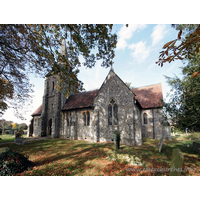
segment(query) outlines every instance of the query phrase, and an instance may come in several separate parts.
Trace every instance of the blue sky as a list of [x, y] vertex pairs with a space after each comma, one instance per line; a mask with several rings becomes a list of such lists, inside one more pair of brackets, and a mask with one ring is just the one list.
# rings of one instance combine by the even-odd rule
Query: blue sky
[[[162, 83], [163, 96], [166, 97], [166, 93], [170, 90], [163, 75], [171, 76], [171, 78], [175, 74], [181, 77], [181, 71], [179, 67], [183, 66], [182, 61], [176, 61], [169, 64], [165, 64], [162, 68], [155, 64], [158, 58], [159, 54], [164, 44], [176, 38], [178, 33], [177, 31], [172, 28], [170, 24], [131, 24], [127, 27], [124, 25], [120, 25], [118, 24], [113, 26], [113, 30], [118, 36], [118, 40], [117, 47], [115, 53], [114, 63], [113, 67], [116, 74], [125, 82], [131, 82], [132, 87], [140, 87], [153, 84]], [[84, 84], [84, 88], [87, 90], [92, 90], [100, 87], [107, 75], [110, 69], [101, 67], [101, 61], [98, 61], [95, 67], [91, 69], [86, 69], [83, 65], [80, 69], [78, 77]], [[30, 112], [27, 112], [25, 116], [27, 119], [26, 121], [22, 121], [14, 116], [13, 110], [9, 109], [3, 117], [7, 120], [10, 120], [19, 123], [23, 122], [28, 123], [31, 118], [31, 114], [42, 104], [42, 98], [44, 90], [44, 79], [34, 77], [34, 75], [30, 75], [31, 82], [35, 85], [34, 89], [33, 98], [33, 103], [30, 108]]]

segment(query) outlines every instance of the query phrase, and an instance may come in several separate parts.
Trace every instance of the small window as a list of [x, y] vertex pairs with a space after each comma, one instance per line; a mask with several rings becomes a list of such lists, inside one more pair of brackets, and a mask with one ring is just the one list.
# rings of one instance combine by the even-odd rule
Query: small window
[[72, 114], [70, 112], [70, 126], [72, 126]]
[[68, 113], [67, 116], [67, 126], [69, 126], [70, 119], [68, 118], [70, 117]]
[[87, 112], [83, 112], [83, 114], [84, 126], [89, 126], [90, 124], [90, 113], [88, 110]]
[[86, 113], [84, 111], [84, 126], [86, 126]]
[[90, 124], [90, 114], [91, 113], [87, 112], [87, 126], [91, 125]]
[[54, 80], [52, 83], [52, 90], [54, 90]]
[[146, 124], [147, 124], [147, 114], [145, 112], [143, 115], [143, 123]]

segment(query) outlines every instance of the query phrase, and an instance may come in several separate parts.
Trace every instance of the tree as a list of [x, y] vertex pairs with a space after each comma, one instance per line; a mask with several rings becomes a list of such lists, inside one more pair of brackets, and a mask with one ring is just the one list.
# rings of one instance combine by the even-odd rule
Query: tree
[[125, 82], [125, 84], [130, 88], [128, 89], [132, 89], [131, 90], [135, 88], [130, 85], [133, 83], [129, 82]]
[[[199, 54], [200, 44], [200, 25], [188, 24], [179, 24], [177, 25], [171, 25], [177, 30], [179, 30], [178, 37], [178, 38], [167, 43], [163, 46], [164, 51], [161, 51], [160, 53], [159, 60], [155, 63], [162, 67], [164, 63], [169, 62], [169, 63], [175, 60], [193, 59], [195, 57]], [[194, 77], [200, 74], [200, 68], [199, 68], [194, 72], [192, 76]], [[177, 46], [175, 44], [179, 43]]]
[[0, 128], [2, 131], [3, 133], [5, 130], [6, 129], [11, 129], [12, 127], [12, 125], [10, 121], [6, 121], [5, 119], [1, 119], [0, 122]]
[[[9, 106], [15, 108], [15, 110], [19, 111], [30, 98], [33, 91], [28, 77], [29, 73], [34, 73], [43, 77], [50, 73], [55, 74], [59, 76], [60, 85], [57, 88], [62, 92], [67, 83], [69, 87], [65, 92], [67, 96], [71, 90], [76, 93], [80, 90], [82, 90], [82, 82], [76, 77], [79, 71], [78, 67], [81, 67], [80, 56], [84, 59], [83, 65], [89, 67], [89, 68], [94, 67], [96, 60], [102, 59], [102, 67], [108, 67], [112, 65], [112, 60], [114, 57], [114, 50], [116, 46], [117, 38], [116, 34], [112, 33], [112, 25], [88, 24], [83, 25], [81, 24], [54, 25], [50, 24], [44, 25], [40, 24], [28, 25], [19, 24], [21, 25], [7, 25], [1, 24], [0, 29], [0, 83], [2, 83], [0, 89], [0, 107], [1, 115]], [[67, 48], [64, 54], [58, 51], [62, 42], [65, 38]], [[23, 118], [21, 114], [17, 112], [16, 116]]]
[[171, 97], [168, 103], [165, 102], [164, 105], [165, 110], [172, 124], [179, 128], [183, 130], [185, 130], [185, 128], [189, 128], [191, 130], [200, 131], [200, 78], [199, 76], [195, 77], [192, 77], [191, 75], [195, 69], [191, 67], [193, 61], [190, 60], [188, 65], [186, 67], [182, 67], [182, 72], [184, 76], [182, 80], [177, 77], [177, 76], [173, 78], [167, 77], [166, 76], [168, 84], [171, 86], [171, 93], [167, 96]]
[[18, 130], [27, 130], [28, 127], [26, 123], [23, 123], [19, 124], [18, 128], [20, 129]]

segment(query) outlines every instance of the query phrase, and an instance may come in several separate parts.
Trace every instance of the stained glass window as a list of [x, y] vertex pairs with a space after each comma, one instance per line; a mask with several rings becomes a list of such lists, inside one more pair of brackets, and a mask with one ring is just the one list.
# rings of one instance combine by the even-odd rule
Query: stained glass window
[[108, 124], [111, 125], [117, 125], [118, 123], [118, 107], [115, 101], [112, 99], [109, 104], [108, 107]]

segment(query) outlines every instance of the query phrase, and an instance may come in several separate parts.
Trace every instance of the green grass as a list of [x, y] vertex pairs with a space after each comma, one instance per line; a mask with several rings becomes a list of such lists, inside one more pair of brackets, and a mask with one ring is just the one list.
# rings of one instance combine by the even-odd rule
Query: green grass
[[99, 176], [103, 175], [110, 176], [122, 176], [131, 175], [136, 176], [140, 175], [144, 176], [165, 176], [170, 174], [168, 172], [158, 171], [152, 172], [143, 170], [144, 168], [170, 168], [172, 152], [172, 148], [178, 147], [184, 155], [184, 168], [192, 168], [196, 171], [191, 171], [182, 172], [182, 175], [200, 175], [200, 160], [199, 155], [192, 150], [192, 146], [193, 140], [185, 139], [184, 135], [177, 138], [172, 136], [172, 140], [164, 140], [161, 154], [158, 151], [158, 147], [159, 140], [148, 139], [144, 139], [142, 147], [132, 147], [124, 145], [120, 145], [119, 154], [124, 154], [135, 155], [142, 159], [143, 166], [132, 166], [126, 163], [121, 163], [105, 159], [115, 148], [113, 143], [95, 143], [79, 140], [57, 139], [49, 139], [32, 141], [28, 144], [23, 145], [9, 144], [2, 144], [0, 147], [8, 147], [13, 150], [21, 150], [23, 153], [28, 155], [30, 160], [34, 162], [35, 167], [18, 175], [27, 176]]
[[[5, 135], [0, 135], [1, 141], [0, 139], [0, 143], [10, 142], [14, 142], [15, 136], [13, 135], [7, 134], [3, 134]], [[23, 136], [24, 139], [27, 139], [27, 135], [25, 133]]]

